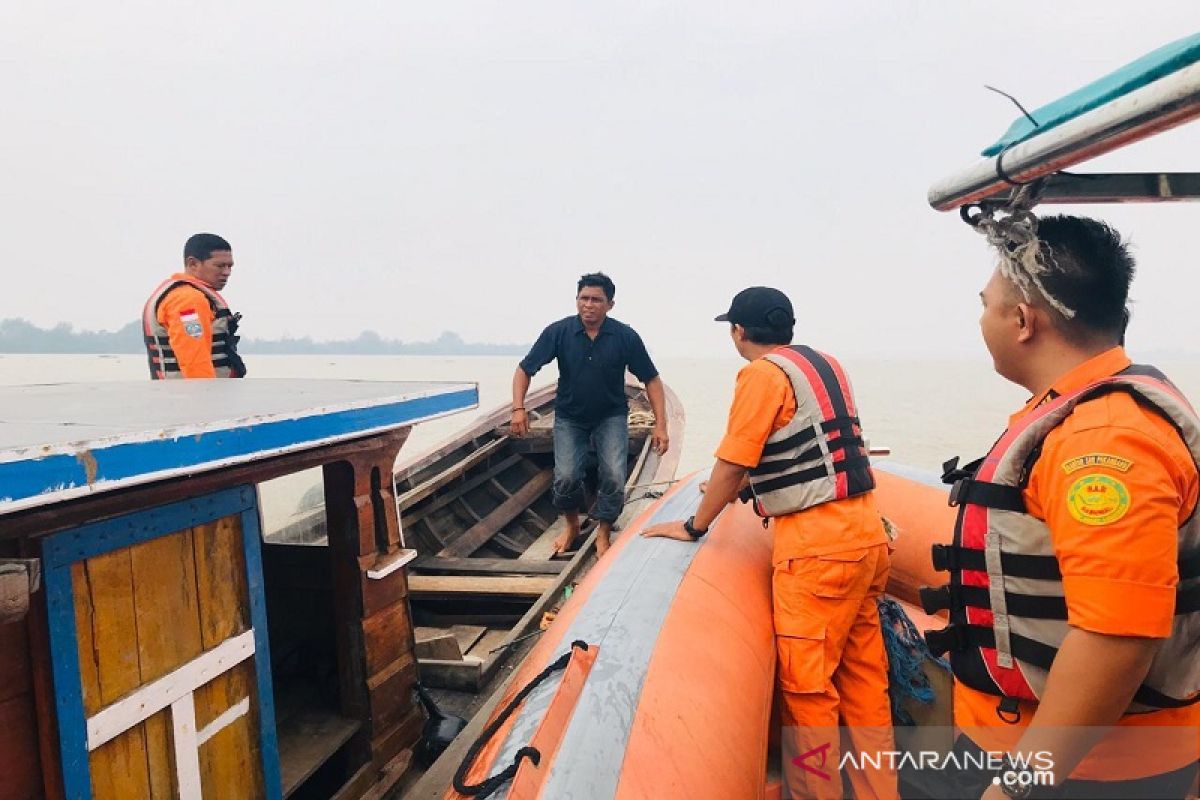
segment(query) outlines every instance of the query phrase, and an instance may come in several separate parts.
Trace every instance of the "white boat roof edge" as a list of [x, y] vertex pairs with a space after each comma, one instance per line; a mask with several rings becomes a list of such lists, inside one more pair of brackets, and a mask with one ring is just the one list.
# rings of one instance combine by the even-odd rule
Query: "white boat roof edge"
[[[470, 382], [438, 383], [307, 380], [303, 381], [185, 381], [0, 387], [0, 515], [175, 477], [192, 475], [397, 429], [478, 407], [478, 385]], [[75, 406], [57, 408], [46, 399], [74, 397]]]

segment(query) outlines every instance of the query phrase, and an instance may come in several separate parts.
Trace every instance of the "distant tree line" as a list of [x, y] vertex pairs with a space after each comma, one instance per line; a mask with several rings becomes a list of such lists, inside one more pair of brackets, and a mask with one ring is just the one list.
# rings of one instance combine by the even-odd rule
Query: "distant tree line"
[[[457, 333], [445, 332], [432, 342], [407, 342], [383, 338], [373, 331], [365, 331], [353, 339], [336, 341], [316, 342], [310, 338], [254, 339], [243, 337], [239, 348], [241, 352], [254, 354], [433, 355], [522, 355], [528, 345], [466, 343]], [[134, 321], [113, 332], [76, 330], [68, 323], [61, 323], [49, 329], [43, 329], [23, 319], [0, 320], [0, 353], [91, 354], [143, 353], [141, 321]]]

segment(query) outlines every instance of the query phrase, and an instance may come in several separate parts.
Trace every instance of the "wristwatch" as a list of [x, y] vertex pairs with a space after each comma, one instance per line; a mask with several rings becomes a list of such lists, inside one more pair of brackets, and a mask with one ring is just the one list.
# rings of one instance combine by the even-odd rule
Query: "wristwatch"
[[684, 521], [683, 525], [684, 529], [692, 539], [697, 541], [708, 533], [708, 529], [698, 529], [694, 527], [694, 522], [695, 518], [694, 515]]
[[1033, 793], [1035, 775], [1028, 765], [1022, 765], [1014, 762], [1011, 756], [1006, 755], [1003, 768], [994, 780], [1004, 794], [1013, 800], [1027, 800]]

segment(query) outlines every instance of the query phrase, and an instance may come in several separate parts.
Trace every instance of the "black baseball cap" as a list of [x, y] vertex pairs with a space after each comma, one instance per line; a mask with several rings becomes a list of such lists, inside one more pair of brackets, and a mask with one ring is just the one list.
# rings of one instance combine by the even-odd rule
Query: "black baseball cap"
[[780, 328], [794, 325], [795, 321], [792, 304], [786, 295], [776, 289], [768, 287], [750, 287], [739, 292], [733, 299], [727, 312], [714, 318], [717, 322], [728, 322], [751, 327]]

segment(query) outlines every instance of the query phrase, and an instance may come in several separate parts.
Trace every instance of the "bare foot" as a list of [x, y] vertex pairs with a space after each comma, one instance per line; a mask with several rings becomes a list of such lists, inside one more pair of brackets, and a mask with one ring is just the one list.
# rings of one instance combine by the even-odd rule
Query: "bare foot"
[[554, 555], [561, 555], [571, 549], [580, 531], [580, 525], [578, 515], [573, 518], [567, 516], [567, 529], [554, 540]]
[[595, 543], [596, 551], [598, 558], [603, 556], [611, 546], [610, 535], [611, 525], [602, 522], [598, 527]]

